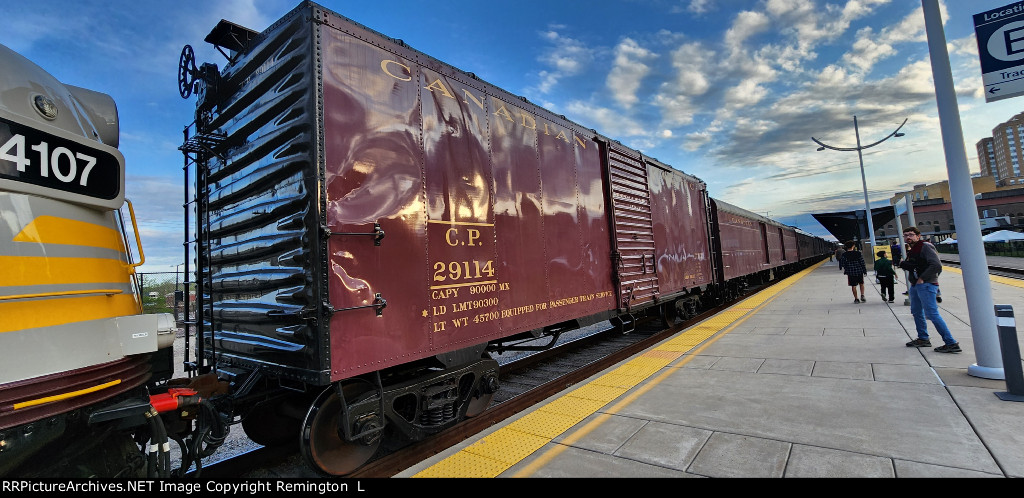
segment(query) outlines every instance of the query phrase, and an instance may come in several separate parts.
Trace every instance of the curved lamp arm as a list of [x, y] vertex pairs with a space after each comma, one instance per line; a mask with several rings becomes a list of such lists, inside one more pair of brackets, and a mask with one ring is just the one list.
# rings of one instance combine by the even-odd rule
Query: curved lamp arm
[[854, 151], [866, 149], [877, 145], [894, 136], [903, 136], [897, 132], [904, 126], [908, 119], [906, 118], [897, 129], [882, 139], [871, 144], [859, 147], [845, 148], [834, 147], [826, 144], [813, 137], [810, 138], [821, 147], [818, 150], [828, 149], [840, 151]]

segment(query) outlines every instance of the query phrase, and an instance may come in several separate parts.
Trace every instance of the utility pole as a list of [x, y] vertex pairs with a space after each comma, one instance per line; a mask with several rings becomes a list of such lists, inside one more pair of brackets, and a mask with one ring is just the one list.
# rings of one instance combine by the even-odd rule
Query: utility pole
[[943, 144], [949, 181], [952, 208], [957, 229], [961, 268], [967, 298], [969, 318], [977, 363], [968, 367], [967, 373], [972, 376], [1001, 380], [1005, 378], [1004, 369], [988, 269], [963, 137], [958, 107], [938, 1], [934, 0], [922, 0], [922, 8], [924, 15]]

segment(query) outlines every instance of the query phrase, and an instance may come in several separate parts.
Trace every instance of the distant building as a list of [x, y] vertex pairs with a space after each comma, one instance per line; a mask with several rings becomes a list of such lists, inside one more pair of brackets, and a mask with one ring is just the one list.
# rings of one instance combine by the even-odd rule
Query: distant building
[[976, 145], [980, 169], [980, 176], [992, 176], [996, 182], [999, 180], [999, 176], [998, 165], [996, 161], [993, 141], [993, 137], [987, 137], [978, 141]]
[[[972, 177], [979, 220], [983, 234], [1001, 229], [1024, 230], [1024, 187], [1008, 188], [998, 188], [993, 176]], [[916, 225], [923, 235], [930, 236], [937, 242], [956, 235], [956, 224], [952, 211], [948, 181], [917, 185], [910, 191], [899, 193], [890, 198], [890, 205], [895, 205], [907, 196], [911, 197]], [[901, 236], [895, 220], [882, 226], [876, 226], [876, 239], [893, 239], [900, 240]], [[909, 222], [907, 214], [900, 215], [899, 227], [906, 228]]]
[[[937, 199], [947, 202], [951, 199], [948, 182], [948, 180], [931, 184], [919, 184], [914, 186], [912, 190], [905, 192], [899, 192], [890, 198], [890, 205], [894, 205], [898, 202], [902, 201], [904, 196], [909, 196], [913, 202], [934, 200]], [[971, 178], [973, 189], [976, 195], [984, 193], [993, 192], [999, 190], [996, 184], [995, 178], [991, 176], [979, 176]]]
[[1024, 163], [1024, 113], [1019, 113], [1008, 120], [995, 126], [992, 131], [992, 136], [981, 139], [976, 144], [979, 163], [979, 170], [982, 176], [990, 176], [994, 178], [997, 187], [1013, 187], [1024, 185], [1024, 175], [1022, 175], [1022, 163]]

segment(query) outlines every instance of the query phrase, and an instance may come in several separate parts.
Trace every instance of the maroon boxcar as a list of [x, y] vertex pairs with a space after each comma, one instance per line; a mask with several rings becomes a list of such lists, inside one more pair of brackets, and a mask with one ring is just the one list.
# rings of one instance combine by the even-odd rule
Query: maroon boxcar
[[718, 199], [711, 199], [713, 228], [715, 239], [715, 256], [721, 259], [721, 272], [717, 281], [722, 282], [723, 291], [731, 296], [749, 284], [767, 281], [774, 277], [788, 274], [807, 264], [814, 256], [801, 257], [796, 229]]
[[[272, 363], [279, 374], [322, 385], [525, 332], [640, 310], [704, 289], [713, 282], [706, 184], [441, 62], [313, 4], [304, 4], [262, 34], [248, 33], [249, 49], [236, 53], [219, 76], [209, 76], [198, 103], [196, 128], [184, 149], [197, 149], [199, 192], [198, 252], [204, 277], [203, 307], [210, 350], [228, 364]], [[222, 23], [220, 31], [242, 28]]]
[[771, 267], [767, 219], [718, 199], [712, 199], [711, 203], [715, 212], [715, 228], [720, 247], [719, 252], [721, 261], [722, 275], [720, 281], [730, 281], [744, 276], [756, 274]]
[[[679, 312], [693, 313], [697, 300], [715, 281], [710, 252], [709, 206], [705, 183], [661, 163], [317, 5], [305, 2], [261, 34], [224, 21], [206, 38], [229, 56], [226, 68], [189, 69], [190, 49], [183, 50], [182, 95], [198, 92], [196, 116], [182, 149], [195, 173], [195, 248], [201, 292], [196, 304], [202, 320], [201, 358], [217, 367], [218, 374], [255, 393], [282, 385], [317, 396], [307, 411], [309, 400], [299, 395], [294, 411], [307, 412], [300, 431], [293, 430], [270, 399], [249, 413], [243, 426], [256, 442], [271, 442], [301, 431], [306, 457], [327, 473], [345, 473], [350, 465], [325, 462], [336, 444], [357, 446], [390, 424], [412, 439], [441, 429], [485, 407], [496, 387], [497, 364], [486, 352], [609, 318], [629, 327], [637, 315], [654, 312], [670, 320]], [[347, 416], [339, 443], [335, 416]], [[355, 461], [370, 450], [357, 448]]]
[[612, 259], [616, 262], [614, 275], [618, 300], [618, 312], [627, 314], [657, 304], [662, 315], [669, 318], [679, 313], [692, 315], [697, 297], [714, 283], [710, 242], [709, 205], [705, 182], [615, 143], [599, 138], [604, 146], [608, 173], [609, 202], [614, 230]]

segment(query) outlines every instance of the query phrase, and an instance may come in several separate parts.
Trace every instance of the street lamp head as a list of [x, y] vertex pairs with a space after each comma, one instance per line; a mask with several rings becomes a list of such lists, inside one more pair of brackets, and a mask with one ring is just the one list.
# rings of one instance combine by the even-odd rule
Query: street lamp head
[[820, 151], [826, 150], [825, 149], [825, 147], [823, 146], [821, 147], [820, 147], [815, 150]]
[[898, 137], [902, 137], [906, 135], [903, 133], [897, 133], [893, 136]]

